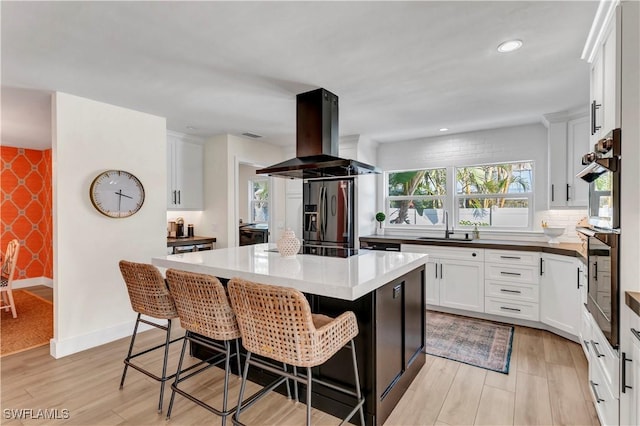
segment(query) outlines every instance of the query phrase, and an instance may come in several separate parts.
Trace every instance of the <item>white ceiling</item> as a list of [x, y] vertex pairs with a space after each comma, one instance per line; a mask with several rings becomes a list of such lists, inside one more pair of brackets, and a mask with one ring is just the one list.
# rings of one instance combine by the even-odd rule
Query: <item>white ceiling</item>
[[[295, 144], [295, 94], [322, 87], [340, 96], [340, 135], [362, 134], [382, 143], [439, 134], [438, 129], [445, 126], [453, 133], [539, 121], [542, 115], [588, 104], [588, 64], [579, 58], [597, 7], [597, 2], [559, 1], [325, 2], [1, 2], [2, 64], [2, 143], [38, 149], [50, 146], [50, 115], [48, 93], [60, 91], [165, 117], [170, 130], [199, 135], [255, 133], [272, 143]], [[516, 37], [525, 42], [521, 50], [502, 55], [495, 50], [500, 42]]]

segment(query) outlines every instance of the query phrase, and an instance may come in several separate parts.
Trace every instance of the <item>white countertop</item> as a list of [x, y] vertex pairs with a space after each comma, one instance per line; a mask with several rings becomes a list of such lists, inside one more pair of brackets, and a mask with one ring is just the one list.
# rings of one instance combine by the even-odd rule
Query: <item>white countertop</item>
[[264, 244], [178, 254], [153, 258], [152, 263], [159, 267], [179, 269], [199, 273], [204, 273], [227, 279], [237, 277], [261, 283], [292, 287], [306, 293], [352, 301], [411, 271], [427, 262], [428, 255], [418, 253], [359, 250], [359, 254], [346, 258], [327, 257], [314, 255], [298, 255], [294, 258], [283, 258], [278, 252], [266, 251], [275, 248], [275, 244]]

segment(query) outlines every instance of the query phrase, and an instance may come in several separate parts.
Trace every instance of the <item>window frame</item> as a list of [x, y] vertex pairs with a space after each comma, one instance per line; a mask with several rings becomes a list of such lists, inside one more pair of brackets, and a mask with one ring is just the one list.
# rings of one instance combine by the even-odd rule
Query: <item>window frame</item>
[[[414, 200], [424, 200], [443, 199], [443, 209], [449, 212], [449, 225], [454, 224], [455, 229], [472, 230], [474, 225], [460, 225], [459, 203], [461, 199], [477, 199], [494, 198], [517, 199], [527, 199], [528, 211], [527, 225], [522, 227], [510, 226], [486, 226], [479, 229], [489, 231], [532, 231], [535, 212], [535, 189], [536, 167], [534, 160], [511, 160], [478, 164], [453, 165], [442, 167], [434, 167], [399, 169], [384, 171], [383, 183], [384, 187], [383, 194], [384, 211], [387, 217], [384, 225], [396, 231], [401, 229], [408, 230], [412, 229], [421, 230], [445, 230], [444, 224], [427, 225], [390, 223], [391, 215], [391, 202], [395, 200], [409, 199]], [[525, 192], [500, 194], [502, 193], [491, 193], [457, 194], [457, 169], [502, 165], [500, 164], [515, 164], [517, 163], [531, 163], [531, 171], [530, 188]], [[446, 194], [441, 196], [424, 195], [402, 196], [389, 196], [389, 175], [394, 173], [423, 170], [445, 169], [445, 180]]]
[[[268, 209], [270, 205], [271, 195], [271, 181], [268, 176], [262, 177], [258, 176], [258, 177], [248, 180], [248, 209], [249, 223], [269, 223], [270, 218], [270, 214], [269, 210], [268, 210], [268, 216], [265, 221], [260, 221], [256, 220], [255, 213], [255, 204], [259, 202], [261, 203], [265, 203]], [[269, 194], [266, 200], [256, 200], [254, 197], [254, 184], [257, 182], [266, 182], [267, 188]]]

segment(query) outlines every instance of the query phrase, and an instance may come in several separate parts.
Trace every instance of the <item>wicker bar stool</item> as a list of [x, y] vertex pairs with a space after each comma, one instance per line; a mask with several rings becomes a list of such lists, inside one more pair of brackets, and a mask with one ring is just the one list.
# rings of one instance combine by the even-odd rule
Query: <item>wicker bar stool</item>
[[[128, 367], [133, 368], [161, 383], [158, 407], [159, 414], [162, 410], [165, 382], [173, 378], [175, 374], [167, 376], [167, 367], [168, 353], [170, 344], [183, 339], [181, 336], [171, 341], [171, 326], [172, 320], [178, 317], [175, 305], [167, 287], [164, 279], [158, 269], [153, 265], [122, 260], [119, 264], [121, 273], [127, 287], [132, 309], [138, 313], [127, 355], [124, 361], [124, 367], [119, 388], [123, 389]], [[164, 343], [133, 353], [138, 327], [141, 322], [165, 331], [166, 335]], [[132, 359], [164, 347], [162, 375], [158, 376], [150, 371], [132, 362]], [[167, 320], [167, 325], [163, 325], [153, 321], [143, 318], [142, 315], [159, 320]]]
[[[225, 425], [227, 416], [234, 413], [236, 407], [228, 408], [228, 389], [230, 369], [230, 362], [233, 355], [231, 351], [231, 344], [235, 342], [234, 346], [238, 372], [242, 371], [241, 366], [238, 340], [240, 333], [235, 315], [229, 303], [225, 289], [217, 278], [213, 276], [169, 269], [166, 273], [167, 280], [171, 294], [174, 300], [181, 323], [186, 332], [179, 363], [174, 382], [171, 386], [172, 392], [166, 419], [170, 418], [176, 392], [193, 402], [222, 417], [222, 424]], [[224, 361], [225, 372], [222, 410], [218, 409], [197, 398], [179, 387], [180, 383]], [[189, 341], [213, 350], [216, 354], [205, 361], [207, 365], [185, 376], [182, 368], [186, 347]]]
[[[247, 352], [237, 410], [233, 421], [240, 424], [240, 413], [275, 387], [268, 386], [245, 400], [243, 400], [249, 365], [255, 366], [306, 385], [307, 425], [311, 425], [311, 401], [312, 381], [357, 398], [358, 402], [342, 423], [349, 421], [355, 413], [359, 411], [361, 425], [365, 424], [363, 408], [364, 400], [360, 387], [354, 340], [358, 333], [357, 321], [354, 313], [349, 311], [333, 318], [317, 314], [312, 314], [307, 300], [300, 291], [290, 288], [254, 283], [234, 277], [228, 284], [229, 294], [242, 335], [242, 343]], [[351, 348], [355, 379], [355, 391], [316, 379], [312, 377], [311, 368], [321, 365], [344, 347]], [[276, 368], [272, 365], [261, 360], [252, 358], [254, 354], [294, 366], [294, 374]], [[306, 375], [297, 374], [296, 367], [306, 368]]]

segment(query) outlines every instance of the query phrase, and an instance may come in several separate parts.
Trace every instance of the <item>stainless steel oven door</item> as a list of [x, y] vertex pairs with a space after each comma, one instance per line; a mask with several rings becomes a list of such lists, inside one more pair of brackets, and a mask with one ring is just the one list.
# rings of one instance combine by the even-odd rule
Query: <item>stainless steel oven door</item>
[[590, 232], [588, 242], [588, 251], [589, 273], [587, 307], [599, 327], [613, 348], [617, 348], [618, 344], [619, 298], [618, 291], [618, 245], [619, 233]]

